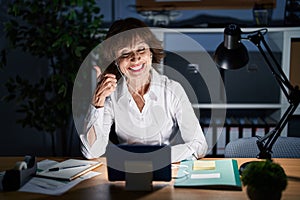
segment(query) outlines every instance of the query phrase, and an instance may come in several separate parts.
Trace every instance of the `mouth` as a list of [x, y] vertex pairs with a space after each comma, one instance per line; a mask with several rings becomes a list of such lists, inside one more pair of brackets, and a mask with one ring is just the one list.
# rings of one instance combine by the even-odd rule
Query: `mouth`
[[129, 68], [130, 71], [137, 72], [141, 71], [144, 67], [145, 66], [145, 62], [144, 64], [134, 65]]

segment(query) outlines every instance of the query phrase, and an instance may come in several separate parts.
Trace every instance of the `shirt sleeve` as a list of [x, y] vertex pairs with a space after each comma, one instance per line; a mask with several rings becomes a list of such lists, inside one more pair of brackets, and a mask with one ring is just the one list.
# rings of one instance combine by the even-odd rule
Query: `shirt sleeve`
[[[105, 153], [109, 138], [110, 129], [113, 122], [113, 115], [111, 101], [108, 99], [105, 103], [104, 107], [100, 108], [96, 108], [92, 105], [90, 105], [89, 109], [85, 118], [85, 123], [82, 134], [80, 134], [81, 144], [81, 151], [83, 155], [84, 156], [89, 159], [96, 158], [101, 156]], [[87, 140], [87, 135], [91, 128], [94, 128], [96, 134], [96, 138], [95, 143], [90, 146]]]
[[181, 135], [181, 137], [185, 143], [172, 146], [172, 162], [178, 162], [182, 160], [190, 159], [195, 158], [200, 158], [205, 156], [208, 148], [208, 146], [204, 135], [198, 119], [195, 114], [191, 104], [182, 86], [178, 82], [175, 87], [175, 91], [172, 102], [174, 107], [174, 113]]

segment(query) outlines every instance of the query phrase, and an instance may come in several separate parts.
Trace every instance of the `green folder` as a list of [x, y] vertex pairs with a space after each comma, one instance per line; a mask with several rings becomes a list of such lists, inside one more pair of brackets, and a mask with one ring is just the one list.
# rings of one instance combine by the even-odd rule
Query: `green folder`
[[[238, 169], [237, 161], [233, 159], [223, 159], [221, 160], [215, 160], [215, 168], [207, 170], [193, 170], [193, 161], [185, 161], [181, 162], [178, 172], [177, 177], [174, 184], [174, 187], [193, 187], [197, 188], [216, 189], [237, 190], [242, 191], [242, 186]], [[211, 161], [210, 159], [206, 161]]]

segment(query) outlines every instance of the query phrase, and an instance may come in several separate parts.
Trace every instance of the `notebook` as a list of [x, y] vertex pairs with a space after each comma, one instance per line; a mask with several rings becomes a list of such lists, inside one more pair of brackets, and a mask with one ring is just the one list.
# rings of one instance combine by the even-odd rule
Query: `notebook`
[[47, 178], [57, 179], [70, 181], [75, 179], [92, 170], [102, 165], [103, 164], [102, 162], [87, 160], [73, 159], [69, 159], [62, 162], [56, 164], [47, 169], [44, 170], [36, 173], [37, 176]]
[[242, 186], [239, 174], [238, 168], [237, 161], [233, 159], [224, 159], [220, 160], [216, 160], [210, 161], [212, 160], [194, 161], [184, 161], [180, 163], [180, 167], [178, 171], [177, 177], [174, 184], [174, 187], [190, 187], [212, 189], [219, 189], [238, 190], [242, 190]]

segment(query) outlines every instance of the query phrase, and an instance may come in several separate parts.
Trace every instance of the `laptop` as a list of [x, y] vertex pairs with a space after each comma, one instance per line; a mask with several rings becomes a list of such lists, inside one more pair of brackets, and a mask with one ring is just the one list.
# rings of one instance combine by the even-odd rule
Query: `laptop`
[[171, 176], [172, 172], [171, 167], [171, 147], [168, 145], [125, 145], [123, 144], [115, 145], [112, 144], [108, 146], [106, 154], [107, 162], [108, 181], [125, 181], [128, 174], [147, 173], [152, 173], [152, 181], [171, 181]]

